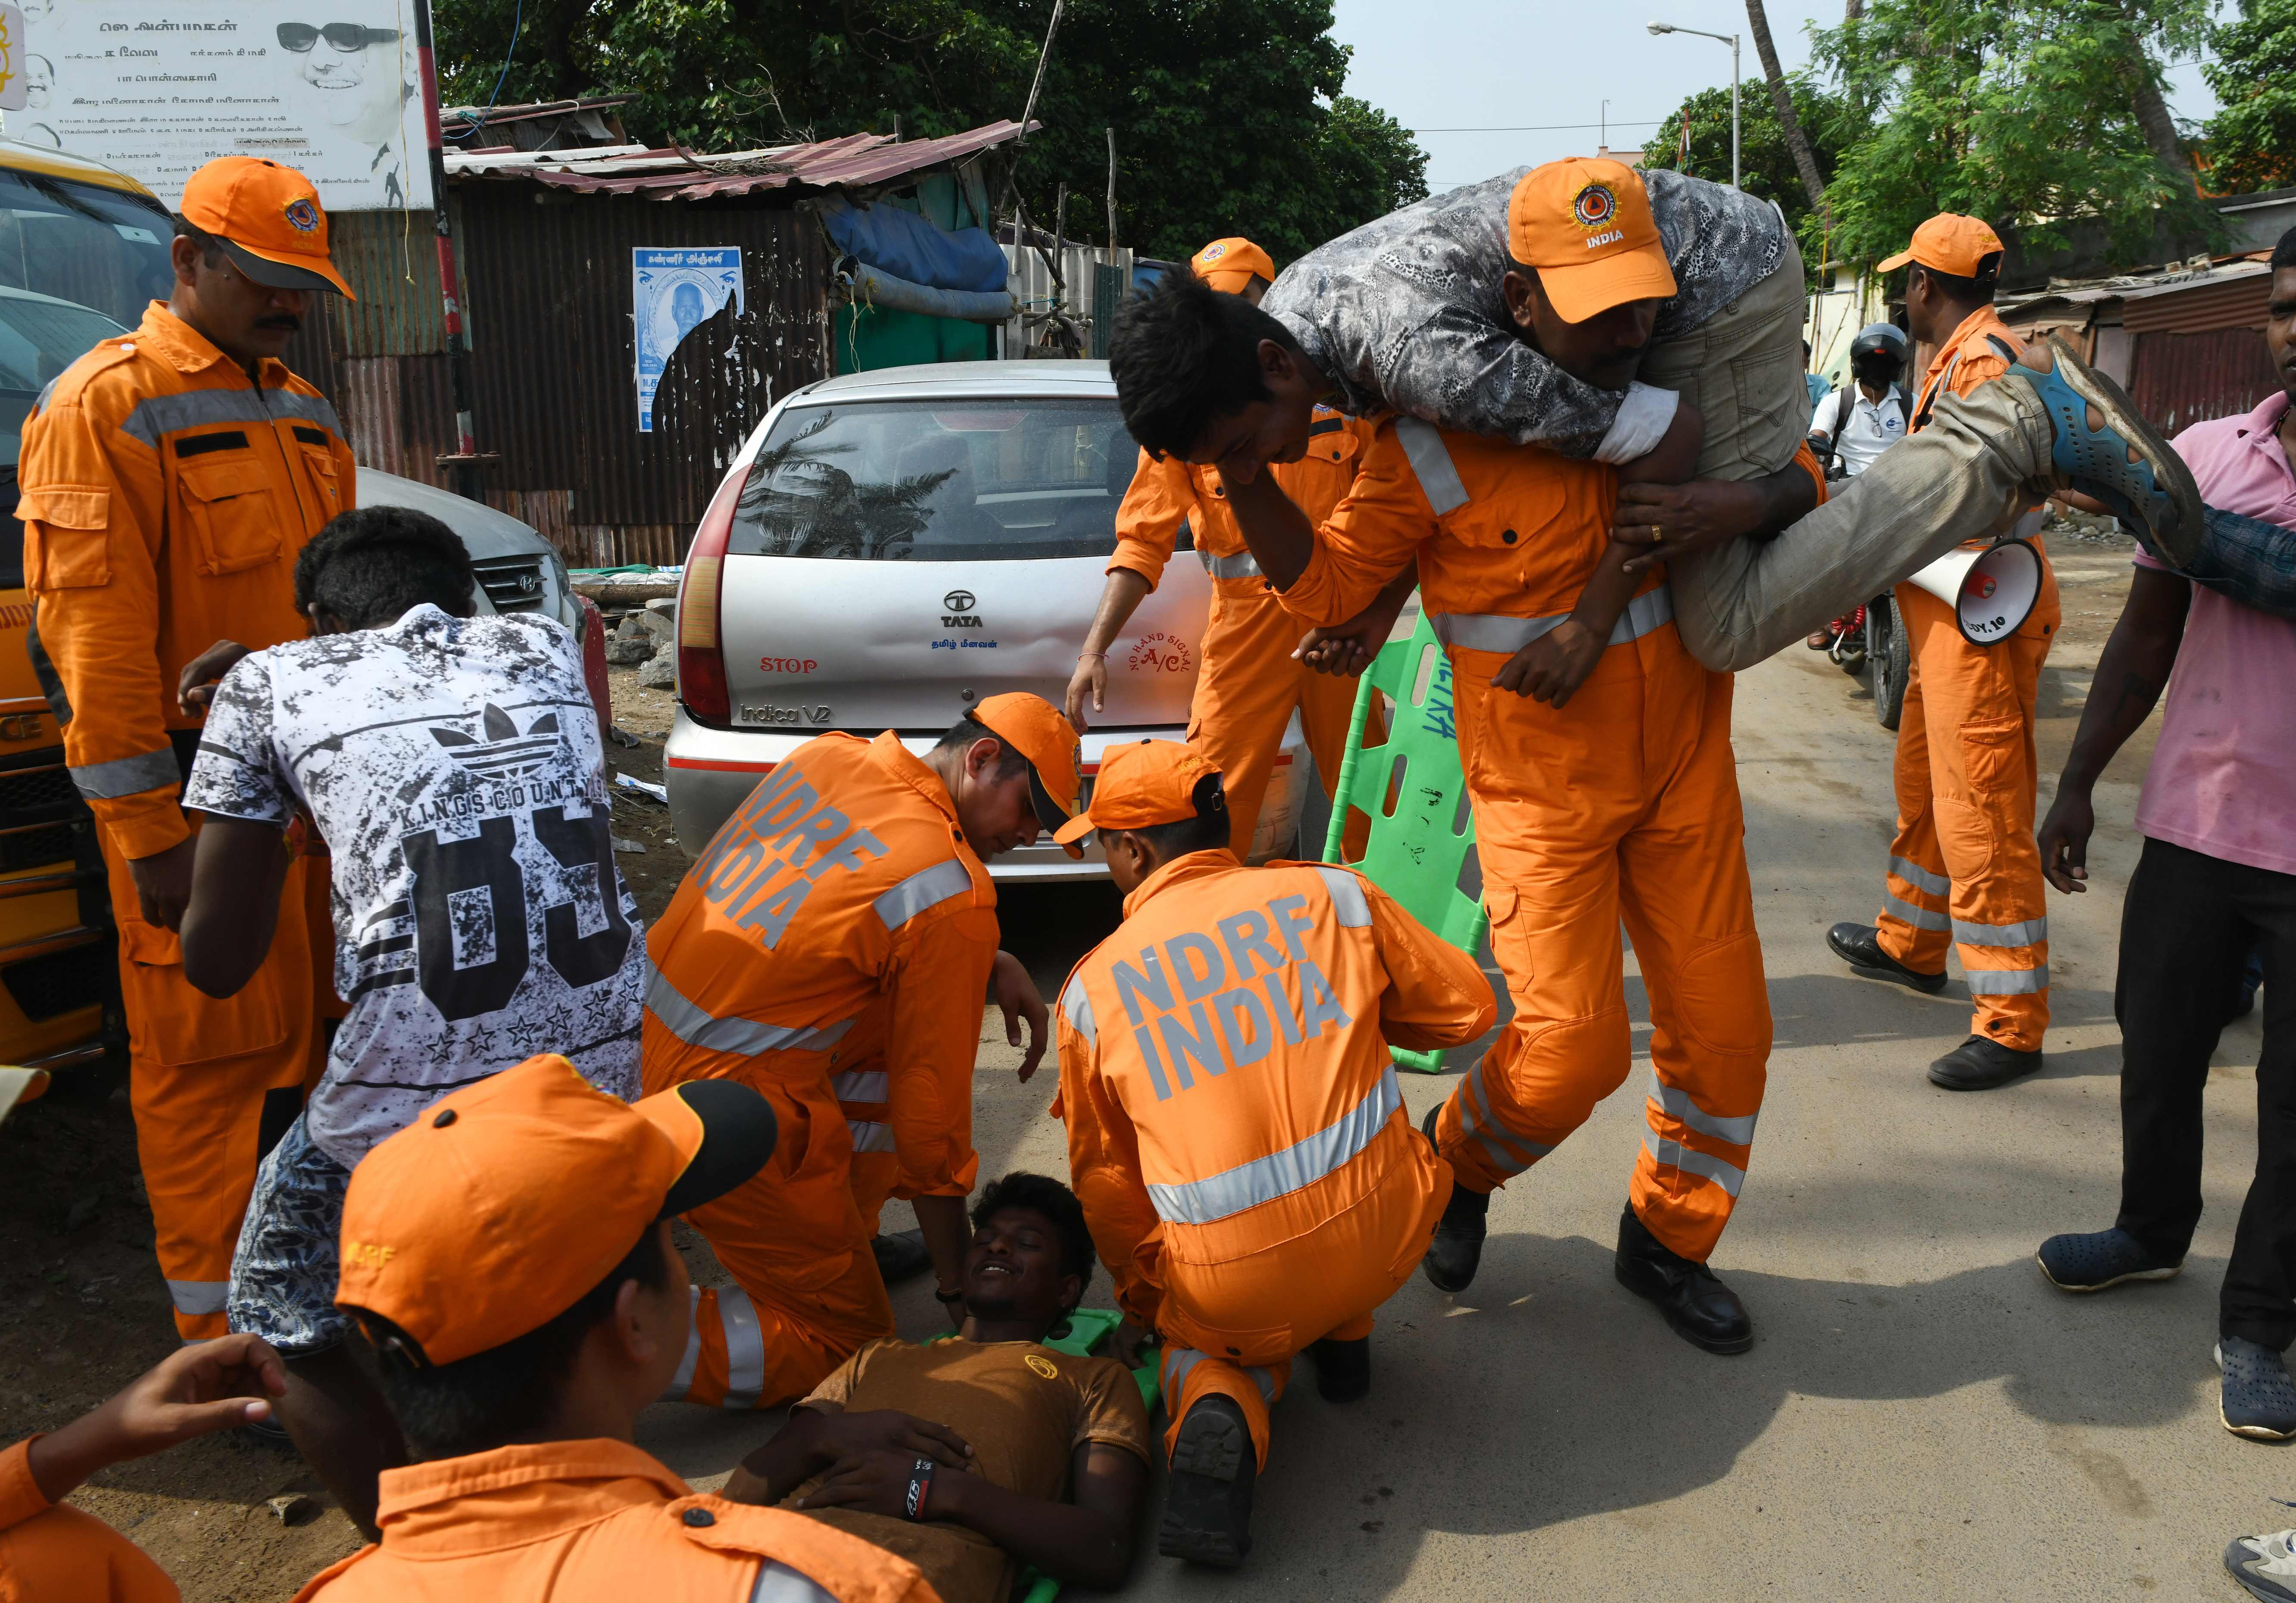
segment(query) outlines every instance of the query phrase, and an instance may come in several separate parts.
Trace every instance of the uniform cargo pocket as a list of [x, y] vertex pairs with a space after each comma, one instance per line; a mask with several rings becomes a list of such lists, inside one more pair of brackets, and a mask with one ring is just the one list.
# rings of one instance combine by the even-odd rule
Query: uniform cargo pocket
[[300, 446], [300, 454], [316, 491], [319, 508], [325, 519], [331, 519], [344, 509], [337, 462], [331, 451], [307, 446]]
[[28, 527], [25, 549], [25, 571], [27, 586], [35, 591], [99, 586], [109, 583], [108, 544], [111, 489], [105, 487], [58, 486], [23, 493], [15, 513]]
[[2021, 717], [1964, 724], [1958, 732], [1964, 766], [1970, 789], [1981, 795], [2007, 789], [2025, 772], [2025, 724]]
[[282, 551], [281, 525], [283, 509], [277, 489], [258, 463], [244, 459], [180, 463], [178, 472], [187, 519], [195, 538], [200, 571], [212, 576], [247, 570], [277, 560]]

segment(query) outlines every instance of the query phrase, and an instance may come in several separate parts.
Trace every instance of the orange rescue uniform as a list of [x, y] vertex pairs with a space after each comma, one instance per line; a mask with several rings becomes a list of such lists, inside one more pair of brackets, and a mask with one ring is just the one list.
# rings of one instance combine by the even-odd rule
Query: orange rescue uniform
[[29, 1450], [36, 1435], [0, 1454], [0, 1603], [49, 1603], [68, 1599], [73, 1603], [178, 1603], [179, 1591], [160, 1567], [130, 1541], [100, 1519], [68, 1504], [50, 1504], [29, 1472]]
[[[1168, 457], [1159, 462], [1144, 453], [1117, 514], [1118, 544], [1108, 570], [1130, 569], [1156, 587], [1185, 523], [1212, 579], [1213, 600], [1203, 638], [1186, 739], [1221, 773], [1233, 826], [1232, 843], [1240, 855], [1248, 855], [1270, 774], [1295, 707], [1327, 797], [1334, 794], [1355, 697], [1355, 681], [1313, 671], [1292, 658], [1307, 629], [1289, 614], [1262, 577], [1227, 502], [1219, 471]], [[1319, 405], [1312, 416], [1308, 450], [1300, 462], [1270, 468], [1284, 492], [1314, 520], [1321, 521], [1345, 496], [1371, 433], [1371, 425]]]
[[1742, 816], [1729, 735], [1733, 678], [1704, 669], [1681, 644], [1665, 584], [1653, 574], [1627, 608], [1588, 678], [1562, 709], [1490, 686], [1510, 655], [1570, 615], [1607, 544], [1616, 481], [1609, 468], [1404, 419], [1383, 422], [1349, 497], [1318, 530], [1316, 552], [1283, 601], [1309, 622], [1349, 617], [1415, 553], [1424, 606], [1453, 665], [1459, 741], [1477, 831], [1492, 946], [1514, 1002], [1513, 1018], [1446, 1104], [1438, 1127], [1441, 1151], [1467, 1187], [1488, 1191], [1551, 1152], [1628, 1075], [1631, 1056], [1618, 929], [1623, 920], [1640, 963], [1653, 1025], [1648, 1128], [1629, 1191], [1636, 1214], [1669, 1249], [1703, 1262], [1725, 1225], [1742, 1182], [1765, 1084], [1771, 1026], [1742, 844]]
[[803, 1515], [733, 1503], [692, 1489], [652, 1456], [623, 1441], [595, 1439], [513, 1446], [382, 1472], [378, 1521], [381, 1540], [320, 1573], [297, 1594], [295, 1603], [469, 1603], [475, 1599], [644, 1598], [647, 1603], [736, 1603], [744, 1599], [803, 1603], [939, 1603], [939, 1596], [914, 1564]]
[[293, 564], [308, 538], [354, 501], [354, 461], [331, 404], [275, 359], [261, 363], [258, 381], [157, 301], [133, 334], [105, 342], [64, 372], [24, 427], [20, 468], [27, 586], [35, 599], [35, 651], [52, 659], [67, 705], [58, 707], [69, 769], [96, 817], [119, 932], [139, 1154], [180, 1335], [191, 1339], [221, 1336], [230, 1261], [261, 1150], [292, 1121], [315, 1061], [314, 972], [303, 859], [291, 863], [283, 891], [283, 915], [265, 964], [234, 997], [212, 1000], [184, 981], [176, 934], [144, 921], [126, 863], [168, 850], [193, 831], [177, 800], [201, 719], [176, 711], [176, 680], [184, 664], [223, 638], [260, 650], [309, 633], [293, 601]]
[[[2046, 889], [2035, 832], [2038, 771], [2035, 734], [2038, 675], [2061, 619], [2061, 596], [2038, 532], [2030, 537], [2042, 560], [2041, 588], [2032, 612], [2013, 636], [1990, 646], [1973, 645], [1960, 633], [1954, 607], [1911, 583], [1894, 591], [1907, 634], [1911, 661], [1894, 766], [1898, 819], [1878, 925], [1880, 946], [1898, 961], [1923, 973], [1942, 972], [1949, 944], [1957, 947], [1973, 1005], [1972, 1031], [2016, 1051], [2039, 1050], [2050, 1018]], [[1920, 429], [1939, 394], [1966, 395], [2011, 365], [1989, 340], [2022, 354], [2009, 329], [1988, 306], [1971, 315], [1939, 349], [1928, 370], [1913, 427]]]
[[1268, 1407], [1284, 1390], [1292, 1357], [1316, 1339], [1367, 1336], [1374, 1312], [1417, 1267], [1448, 1198], [1452, 1177], [1404, 1113], [1388, 1043], [1424, 1051], [1463, 1044], [1488, 1028], [1496, 1006], [1473, 958], [1431, 935], [1353, 869], [1289, 863], [1244, 869], [1229, 851], [1203, 851], [1166, 863], [1126, 898], [1126, 921], [1077, 966], [1062, 994], [1058, 1030], [1061, 1088], [1073, 1182], [1125, 1313], [1161, 1333], [1170, 1445], [1190, 1406], [1210, 1393], [1230, 1396], [1244, 1412], [1262, 1465], [1267, 1458]]
[[969, 1196], [978, 1164], [970, 1140], [972, 1071], [999, 934], [990, 877], [961, 836], [954, 805], [941, 780], [889, 732], [869, 740], [840, 732], [805, 743], [777, 765], [712, 839], [649, 935], [654, 970], [643, 1022], [643, 1082], [649, 1096], [685, 1080], [730, 1077], [751, 1085], [772, 1101], [782, 1135], [772, 1162], [750, 1182], [688, 1215], [738, 1284], [697, 1293], [694, 1337], [670, 1395], [726, 1407], [773, 1406], [807, 1394], [867, 1339], [894, 1333], [890, 1306], [869, 1244], [874, 1214], [886, 1197]]

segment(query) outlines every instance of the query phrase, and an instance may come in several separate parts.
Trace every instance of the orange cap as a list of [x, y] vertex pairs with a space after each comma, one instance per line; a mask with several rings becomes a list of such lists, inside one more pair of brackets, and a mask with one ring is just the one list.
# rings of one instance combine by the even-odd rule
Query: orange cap
[[[1144, 829], [1204, 815], [1207, 807], [1198, 806], [1197, 789], [1206, 778], [1218, 779], [1219, 771], [1190, 747], [1172, 741], [1144, 740], [1136, 743], [1111, 747], [1103, 754], [1089, 808], [1055, 831], [1054, 839], [1065, 846], [1098, 829], [1130, 830]], [[1217, 801], [1217, 810], [1226, 812], [1224, 796]]]
[[328, 220], [312, 183], [298, 170], [263, 158], [234, 156], [211, 160], [194, 173], [184, 186], [179, 209], [185, 221], [225, 242], [226, 254], [245, 275], [266, 287], [311, 291], [331, 290], [357, 299], [330, 259]]
[[338, 1304], [386, 1319], [415, 1340], [430, 1364], [446, 1364], [492, 1349], [542, 1327], [593, 1290], [657, 1221], [705, 1204], [753, 1176], [773, 1155], [777, 1127], [770, 1103], [751, 1087], [722, 1078], [689, 1082], [631, 1105], [592, 1087], [563, 1056], [543, 1054], [444, 1098], [369, 1152], [353, 1171], [342, 1207]]
[[1509, 249], [1513, 259], [1537, 269], [1541, 287], [1558, 315], [1568, 323], [1582, 323], [1629, 300], [1671, 298], [1678, 290], [1640, 176], [1620, 162], [1574, 157], [1539, 166], [1519, 181], [1510, 198], [1507, 223]]
[[1885, 274], [1914, 262], [1953, 276], [1973, 277], [1979, 274], [1983, 257], [2004, 252], [2005, 247], [1994, 230], [1981, 220], [1964, 215], [1947, 213], [1931, 217], [1915, 231], [1908, 249], [1879, 263], [1874, 271]]
[[1219, 291], [1240, 294], [1248, 289], [1253, 276], [1273, 280], [1276, 274], [1271, 259], [1266, 252], [1248, 239], [1230, 236], [1208, 244], [1190, 260], [1194, 274]]
[[[1055, 832], [1077, 815], [1082, 789], [1081, 748], [1077, 732], [1060, 711], [1041, 698], [1026, 692], [1013, 692], [987, 699], [967, 715], [1026, 758], [1029, 765], [1031, 801], [1039, 824]], [[1081, 849], [1070, 849], [1069, 855], [1081, 857]]]

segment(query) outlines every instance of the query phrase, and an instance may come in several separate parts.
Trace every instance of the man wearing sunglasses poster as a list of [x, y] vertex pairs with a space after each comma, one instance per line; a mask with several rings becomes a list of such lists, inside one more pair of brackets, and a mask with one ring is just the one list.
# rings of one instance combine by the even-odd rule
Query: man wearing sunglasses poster
[[307, 20], [280, 22], [275, 29], [276, 44], [300, 86], [293, 99], [315, 135], [322, 127], [333, 130], [365, 158], [365, 171], [381, 178], [385, 209], [405, 206], [404, 184], [398, 170], [403, 156], [400, 136], [403, 107], [415, 91], [408, 70], [413, 52], [398, 29], [331, 18], [325, 12], [313, 12]]

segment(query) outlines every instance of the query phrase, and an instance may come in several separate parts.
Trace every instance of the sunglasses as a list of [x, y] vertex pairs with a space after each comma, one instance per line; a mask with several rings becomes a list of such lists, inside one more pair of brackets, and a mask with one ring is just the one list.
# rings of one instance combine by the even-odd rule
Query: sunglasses
[[319, 27], [303, 23], [282, 23], [275, 29], [280, 45], [289, 52], [301, 53], [309, 52], [322, 37], [331, 48], [346, 53], [365, 48], [367, 45], [390, 42], [399, 38], [398, 30], [338, 21]]

